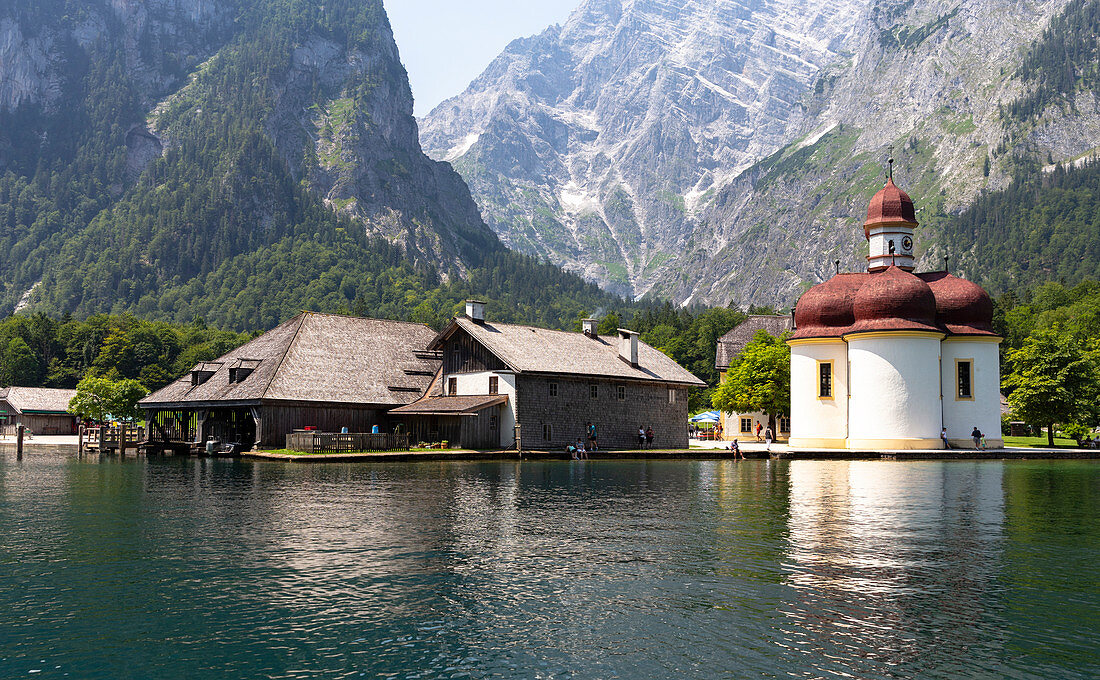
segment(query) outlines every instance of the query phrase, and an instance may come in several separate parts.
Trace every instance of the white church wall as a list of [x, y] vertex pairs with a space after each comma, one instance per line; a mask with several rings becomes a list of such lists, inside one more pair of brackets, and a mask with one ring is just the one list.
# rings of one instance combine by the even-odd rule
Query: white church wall
[[[791, 343], [791, 421], [790, 446], [794, 448], [844, 448], [848, 431], [847, 427], [848, 409], [848, 370], [847, 345], [840, 339], [796, 341]], [[819, 398], [819, 367], [822, 362], [831, 362], [833, 380], [831, 398]]]
[[940, 357], [941, 335], [930, 333], [893, 332], [849, 337], [848, 354], [851, 365], [851, 391], [849, 421], [849, 449], [896, 449], [941, 448], [939, 437], [941, 422], [940, 397]]
[[[987, 447], [994, 448], [1004, 447], [1000, 427], [1000, 382], [998, 344], [999, 338], [995, 339], [964, 337], [949, 337], [943, 341], [941, 369], [943, 392], [943, 418], [949, 440], [953, 446], [969, 448], [973, 446], [970, 434], [975, 426], [985, 434]], [[957, 366], [959, 361], [971, 361], [971, 398], [959, 397]]]

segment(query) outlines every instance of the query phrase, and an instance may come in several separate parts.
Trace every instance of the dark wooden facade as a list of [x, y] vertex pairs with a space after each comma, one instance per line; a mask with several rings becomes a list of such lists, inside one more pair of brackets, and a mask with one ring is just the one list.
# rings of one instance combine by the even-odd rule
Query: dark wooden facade
[[180, 408], [150, 410], [148, 418], [150, 422], [149, 435], [151, 441], [170, 443], [199, 443], [211, 438], [220, 443], [240, 443], [247, 449], [254, 445], [263, 448], [283, 448], [287, 434], [308, 428], [326, 432], [339, 432], [346, 427], [349, 432], [370, 432], [376, 423], [384, 431], [392, 431], [393, 425], [385, 415], [386, 408], [375, 405], [318, 405], [259, 402], [254, 404], [192, 406]]
[[458, 330], [445, 344], [443, 352], [444, 374], [469, 373], [506, 370], [507, 366], [483, 345], [462, 330]]
[[411, 444], [424, 443], [436, 443], [447, 441], [449, 445], [473, 450], [493, 450], [500, 449], [501, 435], [501, 409], [508, 408], [507, 404], [497, 404], [480, 410], [476, 414], [464, 415], [411, 415], [403, 416], [404, 425], [408, 430]]
[[69, 435], [77, 433], [78, 417], [68, 413], [50, 413], [20, 412], [5, 399], [0, 399], [0, 411], [6, 411], [7, 418], [0, 424], [10, 429], [21, 424], [27, 430], [34, 434], [49, 435]]

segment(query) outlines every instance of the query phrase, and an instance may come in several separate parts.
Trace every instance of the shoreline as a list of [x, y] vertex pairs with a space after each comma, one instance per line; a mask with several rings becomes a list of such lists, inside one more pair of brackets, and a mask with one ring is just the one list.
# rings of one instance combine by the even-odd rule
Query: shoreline
[[[741, 445], [745, 460], [891, 460], [897, 461], [936, 460], [1100, 460], [1100, 449], [1080, 449], [1011, 447], [985, 450], [962, 449], [940, 450], [847, 450], [809, 449], [791, 450], [784, 444], [773, 444], [769, 452], [763, 443], [747, 442]], [[515, 450], [490, 450], [451, 449], [435, 450], [318, 454], [294, 454], [257, 451], [240, 453], [239, 457], [243, 459], [305, 463], [395, 461], [478, 461], [571, 460], [565, 451], [526, 450], [518, 454]], [[715, 446], [696, 446], [683, 449], [639, 449], [603, 450], [589, 454], [589, 460], [730, 460], [735, 458], [728, 449]], [[47, 452], [74, 454], [78, 452], [75, 437], [59, 436], [42, 436], [24, 442], [24, 455]], [[0, 438], [0, 452], [15, 451], [15, 443], [12, 438]], [[126, 457], [139, 455], [136, 450], [128, 449]]]

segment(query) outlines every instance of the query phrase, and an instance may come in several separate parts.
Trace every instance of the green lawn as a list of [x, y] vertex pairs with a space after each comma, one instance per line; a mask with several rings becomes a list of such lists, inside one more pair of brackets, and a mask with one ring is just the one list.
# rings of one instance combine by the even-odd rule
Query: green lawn
[[[1048, 441], [1046, 436], [1036, 437], [1017, 437], [1005, 436], [1003, 439], [1006, 446], [1013, 447], [1023, 447], [1048, 448]], [[1054, 441], [1055, 447], [1072, 448], [1077, 448], [1077, 444], [1075, 440], [1055, 436]]]

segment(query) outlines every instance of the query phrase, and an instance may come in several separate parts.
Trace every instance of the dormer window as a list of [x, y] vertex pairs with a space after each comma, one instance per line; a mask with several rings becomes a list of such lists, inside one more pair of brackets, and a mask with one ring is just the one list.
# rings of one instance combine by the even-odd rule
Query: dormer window
[[193, 370], [191, 373], [191, 382], [192, 386], [197, 386], [202, 384], [209, 380], [214, 375], [214, 371], [200, 370]]
[[237, 383], [241, 382], [249, 376], [253, 372], [253, 368], [241, 366], [243, 367], [233, 368], [229, 369], [229, 383]]

